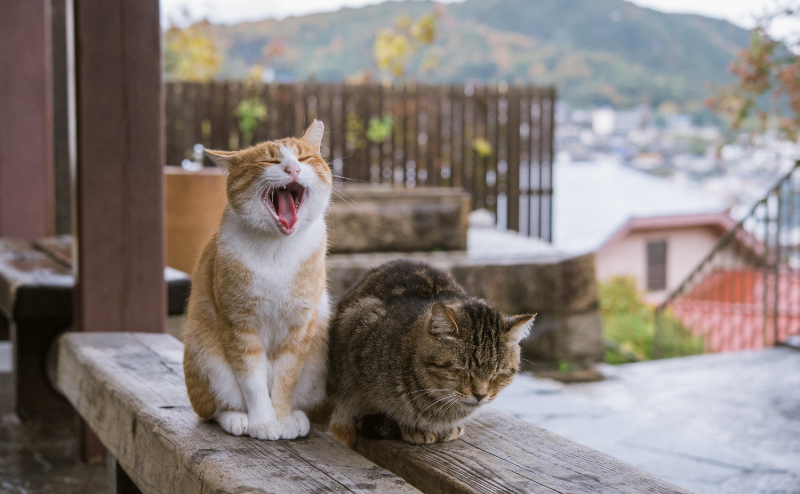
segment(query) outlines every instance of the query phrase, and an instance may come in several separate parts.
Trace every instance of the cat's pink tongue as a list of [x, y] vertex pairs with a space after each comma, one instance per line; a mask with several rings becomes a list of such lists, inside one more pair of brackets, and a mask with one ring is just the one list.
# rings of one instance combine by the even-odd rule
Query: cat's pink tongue
[[283, 226], [287, 229], [293, 229], [297, 221], [297, 212], [295, 206], [294, 199], [291, 193], [285, 189], [281, 189], [276, 192], [278, 199], [278, 217]]

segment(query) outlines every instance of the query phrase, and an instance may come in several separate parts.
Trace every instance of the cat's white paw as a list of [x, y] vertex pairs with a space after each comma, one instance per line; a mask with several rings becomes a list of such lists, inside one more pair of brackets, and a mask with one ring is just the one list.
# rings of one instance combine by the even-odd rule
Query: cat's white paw
[[281, 438], [286, 439], [293, 439], [299, 437], [305, 437], [308, 433], [310, 429], [310, 423], [305, 413], [299, 410], [295, 410], [287, 417], [282, 420], [281, 423], [284, 427]]
[[228, 433], [237, 436], [248, 433], [248, 418], [246, 413], [235, 411], [225, 411], [218, 414], [215, 419], [223, 429]]
[[252, 437], [262, 440], [277, 440], [281, 438], [282, 426], [281, 422], [274, 420], [269, 420], [269, 421], [253, 424], [249, 424], [247, 433]]

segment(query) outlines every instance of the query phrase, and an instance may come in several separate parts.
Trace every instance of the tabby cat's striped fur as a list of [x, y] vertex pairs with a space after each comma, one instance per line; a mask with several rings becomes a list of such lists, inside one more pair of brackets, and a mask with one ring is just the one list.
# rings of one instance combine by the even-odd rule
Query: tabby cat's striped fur
[[403, 260], [385, 264], [368, 272], [339, 302], [330, 330], [328, 394], [333, 406], [330, 431], [351, 448], [358, 432], [374, 436], [398, 436], [408, 442], [417, 444], [456, 439], [463, 433], [463, 425], [480, 406], [491, 401], [515, 376], [520, 360], [519, 341], [528, 334], [534, 316], [528, 314], [508, 317], [485, 301], [469, 297], [450, 275], [423, 263]]

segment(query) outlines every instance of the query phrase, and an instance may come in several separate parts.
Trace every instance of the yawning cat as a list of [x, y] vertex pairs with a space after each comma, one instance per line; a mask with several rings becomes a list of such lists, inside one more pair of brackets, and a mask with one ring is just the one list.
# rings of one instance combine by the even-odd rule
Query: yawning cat
[[215, 420], [231, 435], [247, 434], [260, 439], [291, 439], [308, 434], [309, 422], [305, 413], [321, 402], [325, 394], [327, 328], [330, 312], [326, 284], [325, 262], [327, 235], [323, 214], [330, 201], [333, 174], [319, 153], [324, 124], [315, 120], [302, 137], [265, 142], [241, 151], [205, 151], [215, 163], [227, 170], [227, 205], [216, 233], [205, 247], [194, 274], [184, 338], [185, 349], [184, 366], [187, 389], [194, 410], [204, 420]]

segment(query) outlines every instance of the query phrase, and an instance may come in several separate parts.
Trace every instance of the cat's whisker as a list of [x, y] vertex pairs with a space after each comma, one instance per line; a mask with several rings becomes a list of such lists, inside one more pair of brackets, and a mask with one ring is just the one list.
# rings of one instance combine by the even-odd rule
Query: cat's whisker
[[360, 211], [363, 211], [359, 208], [354, 200], [342, 192], [338, 191], [334, 188], [331, 188], [332, 192], [336, 194], [341, 200], [355, 208]]
[[354, 179], [342, 176], [336, 175], [334, 173], [333, 177], [352, 182], [367, 183], [371, 183], [370, 181]]
[[439, 415], [439, 418], [442, 418], [444, 414], [444, 410], [449, 409], [452, 404], [459, 400], [455, 397], [451, 397], [451, 399], [446, 401], [442, 406], [440, 406], [438, 410], [432, 414], [432, 419], [436, 419], [436, 416]]
[[414, 423], [415, 428], [416, 424], [425, 412], [426, 411], [432, 406], [452, 396], [453, 395], [449, 394], [436, 400], [430, 404], [418, 414], [417, 418]]

